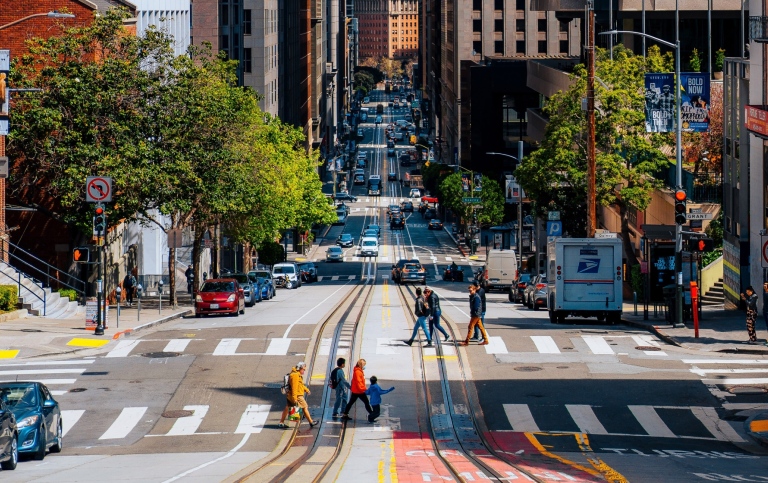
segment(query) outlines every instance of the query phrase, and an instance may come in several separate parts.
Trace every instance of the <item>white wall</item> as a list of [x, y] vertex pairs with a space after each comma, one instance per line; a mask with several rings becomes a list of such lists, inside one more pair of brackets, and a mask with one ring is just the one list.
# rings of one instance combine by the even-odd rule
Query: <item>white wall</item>
[[159, 29], [168, 33], [174, 38], [174, 50], [177, 55], [184, 55], [190, 43], [190, 0], [130, 0], [137, 8], [137, 35], [141, 36], [150, 25], [154, 25]]

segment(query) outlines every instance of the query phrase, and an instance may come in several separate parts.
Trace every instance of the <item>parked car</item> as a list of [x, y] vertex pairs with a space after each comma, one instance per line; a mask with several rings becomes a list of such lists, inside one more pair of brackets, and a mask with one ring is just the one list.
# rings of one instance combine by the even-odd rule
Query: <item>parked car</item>
[[317, 268], [313, 262], [304, 262], [297, 264], [303, 281], [309, 283], [316, 282], [318, 281]]
[[255, 303], [261, 301], [261, 294], [255, 288], [247, 274], [243, 273], [236, 273], [226, 276], [229, 278], [235, 278], [243, 291], [243, 295], [245, 306], [249, 307], [255, 305]]
[[274, 265], [272, 271], [273, 278], [275, 281], [276, 286], [282, 286], [286, 288], [297, 288], [301, 286], [300, 272], [296, 264], [292, 262], [282, 262]]
[[346, 233], [342, 233], [336, 240], [336, 244], [340, 246], [341, 247], [352, 247], [354, 244], [354, 239], [351, 235], [351, 234]]
[[546, 307], [546, 296], [547, 280], [545, 275], [536, 275], [530, 279], [523, 293], [523, 304], [529, 308], [537, 311], [542, 305], [536, 306], [536, 301], [537, 297], [544, 297], [543, 303]]
[[397, 216], [393, 216], [390, 221], [390, 229], [393, 230], [397, 229], [401, 230], [404, 229], [405, 225], [405, 221], [403, 217], [398, 215]]
[[406, 263], [401, 270], [398, 283], [403, 284], [411, 282], [426, 284], [426, 269], [419, 263]]
[[400, 278], [401, 272], [404, 266], [409, 263], [420, 263], [418, 259], [400, 259], [397, 263], [392, 265], [391, 277], [394, 282], [400, 283]]
[[17, 454], [2, 463], [2, 469], [14, 469], [18, 460], [18, 454], [30, 454], [36, 460], [43, 460], [48, 450], [52, 453], [60, 453], [63, 447], [63, 424], [59, 405], [47, 387], [41, 382], [17, 382], [0, 383], [0, 398], [5, 409], [13, 414], [14, 424], [8, 424], [9, 428], [13, 427], [17, 430], [7, 434], [0, 433], [0, 443], [6, 437], [11, 436], [15, 440]]
[[8, 404], [0, 396], [0, 467], [4, 470], [13, 470], [17, 467], [19, 453], [18, 452], [18, 431], [16, 419]]
[[347, 212], [344, 210], [337, 210], [337, 221], [333, 224], [336, 225], [342, 225], [346, 223], [347, 217]]
[[213, 314], [228, 314], [236, 317], [245, 312], [245, 305], [243, 292], [238, 283], [234, 278], [220, 278], [207, 280], [195, 296], [195, 316], [199, 319], [202, 315]]
[[260, 291], [262, 300], [268, 300], [273, 298], [276, 292], [271, 272], [268, 270], [253, 270], [248, 272], [248, 277]]
[[538, 282], [532, 296], [532, 306], [533, 310], [538, 310], [541, 308], [547, 308], [548, 294], [548, 286], [546, 277], [543, 276]]
[[514, 283], [512, 288], [509, 294], [509, 301], [521, 303], [523, 300], [523, 293], [527, 285], [531, 278], [531, 274], [527, 272], [521, 272], [518, 276]]
[[439, 230], [443, 229], [443, 222], [440, 220], [436, 218], [431, 218], [428, 224], [428, 228], [429, 230], [433, 230], [434, 229]]
[[344, 255], [343, 251], [340, 247], [336, 246], [331, 246], [326, 251], [326, 262], [343, 262]]
[[344, 201], [357, 202], [357, 197], [351, 195], [351, 194], [345, 192], [343, 193], [337, 193], [334, 198], [337, 201], [343, 200]]

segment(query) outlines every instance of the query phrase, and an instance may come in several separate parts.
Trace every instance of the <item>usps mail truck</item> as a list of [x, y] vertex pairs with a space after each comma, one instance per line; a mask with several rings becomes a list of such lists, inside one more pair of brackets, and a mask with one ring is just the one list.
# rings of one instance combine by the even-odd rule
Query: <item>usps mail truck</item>
[[606, 320], [612, 324], [620, 322], [623, 304], [622, 283], [622, 247], [621, 240], [617, 238], [558, 238], [548, 243], [548, 306], [550, 321], [554, 323], [562, 323], [567, 316], [584, 317], [596, 317], [600, 321]]

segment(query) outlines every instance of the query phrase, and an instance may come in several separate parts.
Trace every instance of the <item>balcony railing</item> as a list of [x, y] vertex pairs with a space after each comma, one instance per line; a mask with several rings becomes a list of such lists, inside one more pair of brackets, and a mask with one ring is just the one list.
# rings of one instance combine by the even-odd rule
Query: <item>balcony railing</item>
[[749, 16], [749, 39], [752, 41], [764, 43], [768, 43], [768, 17], [762, 16]]

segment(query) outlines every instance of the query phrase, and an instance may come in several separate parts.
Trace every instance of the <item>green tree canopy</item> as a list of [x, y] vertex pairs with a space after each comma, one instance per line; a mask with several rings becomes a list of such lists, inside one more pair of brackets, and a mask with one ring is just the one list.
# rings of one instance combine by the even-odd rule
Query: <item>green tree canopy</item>
[[472, 191], [468, 193], [464, 192], [462, 186], [462, 178], [460, 173], [454, 173], [445, 177], [439, 185], [439, 197], [441, 204], [466, 221], [472, 218], [474, 204], [465, 203], [461, 200], [466, 197], [477, 197], [481, 198], [480, 208], [474, 210], [478, 224], [486, 226], [500, 224], [503, 219], [504, 198], [499, 184], [486, 176], [482, 176], [482, 189], [479, 193]]

